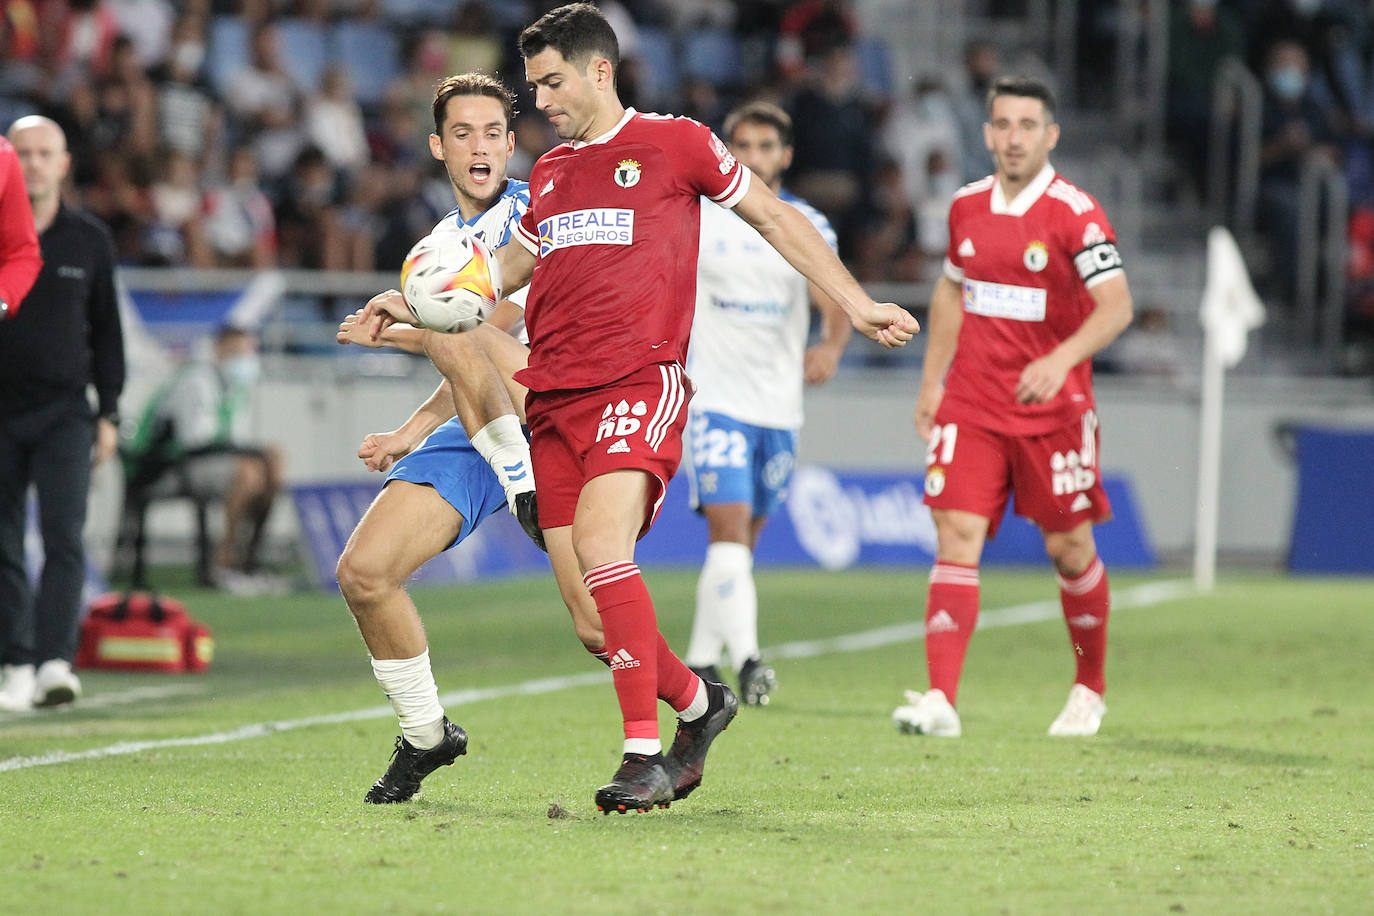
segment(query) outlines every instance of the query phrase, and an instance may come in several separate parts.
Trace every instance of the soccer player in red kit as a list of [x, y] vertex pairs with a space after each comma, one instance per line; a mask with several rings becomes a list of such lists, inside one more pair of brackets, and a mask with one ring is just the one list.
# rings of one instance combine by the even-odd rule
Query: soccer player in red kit
[[32, 212], [18, 155], [7, 139], [0, 137], [0, 321], [13, 317], [24, 297], [33, 285], [42, 266], [42, 258]]
[[926, 615], [927, 693], [907, 692], [909, 703], [892, 714], [898, 727], [909, 733], [957, 737], [962, 727], [954, 706], [959, 678], [979, 607], [979, 564], [984, 541], [993, 536], [1013, 492], [1015, 512], [1039, 525], [1055, 569], [1077, 669], [1066, 706], [1050, 727], [1050, 735], [1095, 735], [1105, 712], [1103, 670], [1109, 602], [1107, 576], [1093, 539], [1093, 524], [1108, 519], [1111, 510], [1099, 476], [1097, 419], [1092, 391], [1091, 356], [1111, 342], [1131, 322], [1132, 302], [1111, 225], [1095, 199], [1057, 175], [1047, 159], [1059, 136], [1053, 97], [1047, 86], [1027, 78], [999, 79], [989, 93], [985, 140], [995, 162], [995, 173], [958, 191], [950, 207], [948, 256], [929, 309], [930, 336], [914, 420], [928, 447], [925, 497], [937, 528], [937, 558], [930, 577]]
[[[525, 319], [530, 341], [529, 364], [515, 378], [530, 389], [526, 402], [541, 527], [563, 592], [576, 587], [563, 570], [579, 569], [600, 613], [624, 725], [624, 755], [614, 779], [594, 794], [601, 811], [647, 810], [686, 796], [700, 784], [707, 748], [737, 712], [737, 700], [727, 686], [703, 682], [669, 649], [658, 629], [653, 604], [633, 557], [636, 540], [649, 529], [679, 460], [692, 386], [683, 371], [694, 308], [700, 196], [734, 209], [810, 280], [839, 303], [859, 331], [887, 346], [902, 345], [920, 329], [913, 317], [895, 305], [874, 303], [859, 287], [808, 220], [749, 175], [708, 128], [688, 119], [639, 113], [622, 105], [614, 88], [619, 49], [613, 32], [596, 6], [578, 2], [551, 11], [521, 33], [520, 46], [536, 105], [566, 142], [540, 157], [530, 176], [530, 206], [511, 241], [497, 252], [508, 288], [531, 284]], [[655, 701], [661, 697], [679, 713], [679, 726], [668, 754], [662, 754]]]

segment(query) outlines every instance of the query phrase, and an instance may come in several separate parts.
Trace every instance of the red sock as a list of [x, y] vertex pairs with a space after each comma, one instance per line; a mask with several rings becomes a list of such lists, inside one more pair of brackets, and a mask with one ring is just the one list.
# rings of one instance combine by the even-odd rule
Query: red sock
[[688, 707], [695, 697], [699, 679], [672, 651], [660, 633], [658, 639], [657, 663], [658, 678], [657, 683], [658, 697], [669, 703], [675, 711], [681, 712]]
[[1099, 556], [1095, 556], [1087, 570], [1073, 580], [1058, 576], [1062, 606], [1076, 660], [1076, 681], [1101, 695], [1105, 692], [1104, 671], [1108, 618], [1110, 605], [1108, 579], [1104, 565]]
[[969, 641], [976, 626], [979, 607], [979, 567], [937, 561], [931, 571], [926, 614], [926, 650], [930, 687], [942, 690], [952, 705], [956, 702], [958, 684]]
[[631, 562], [602, 564], [588, 571], [583, 577], [601, 617], [614, 685], [622, 712], [626, 739], [658, 739], [657, 701], [658, 635], [653, 604], [637, 565]]

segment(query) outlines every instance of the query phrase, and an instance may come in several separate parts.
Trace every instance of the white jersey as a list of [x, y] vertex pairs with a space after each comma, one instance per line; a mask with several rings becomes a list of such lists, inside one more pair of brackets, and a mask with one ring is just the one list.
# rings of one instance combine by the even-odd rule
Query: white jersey
[[[810, 300], [807, 280], [749, 225], [731, 210], [702, 206], [696, 309], [686, 370], [699, 389], [691, 402], [691, 410], [721, 413], [745, 423], [769, 428], [798, 429], [802, 425], [803, 361], [810, 321]], [[784, 191], [779, 196], [809, 218], [832, 248], [836, 248], [836, 235], [825, 217], [804, 201]]]
[[[466, 229], [483, 240], [493, 251], [509, 241], [511, 234], [529, 206], [529, 192], [527, 182], [507, 178], [506, 188], [494, 204], [471, 221], [464, 221], [460, 211], [456, 207], [434, 226], [433, 232]], [[528, 285], [506, 297], [524, 309], [528, 289]], [[523, 343], [528, 344], [528, 337], [522, 319], [512, 328], [511, 333]]]

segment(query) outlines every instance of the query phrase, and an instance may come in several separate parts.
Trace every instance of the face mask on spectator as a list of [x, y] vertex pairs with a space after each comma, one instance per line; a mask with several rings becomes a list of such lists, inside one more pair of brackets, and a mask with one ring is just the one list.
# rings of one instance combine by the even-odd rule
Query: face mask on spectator
[[260, 375], [260, 362], [257, 354], [241, 354], [225, 360], [222, 365], [222, 371], [226, 380], [231, 387], [242, 388], [251, 388], [257, 381]]
[[197, 42], [188, 41], [177, 44], [173, 52], [173, 59], [176, 66], [185, 71], [191, 73], [198, 72], [205, 58], [205, 46]]
[[1270, 73], [1268, 82], [1273, 92], [1282, 99], [1293, 101], [1302, 97], [1306, 89], [1306, 76], [1299, 67], [1283, 67]]

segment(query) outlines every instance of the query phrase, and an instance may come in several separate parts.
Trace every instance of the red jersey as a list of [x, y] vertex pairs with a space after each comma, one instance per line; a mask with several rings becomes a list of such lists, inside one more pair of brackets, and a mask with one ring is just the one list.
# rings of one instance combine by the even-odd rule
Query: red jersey
[[17, 152], [5, 138], [0, 135], [0, 298], [9, 303], [8, 313], [0, 318], [13, 318], [25, 296], [33, 285], [42, 266], [41, 252], [33, 215], [27, 195], [26, 186]]
[[687, 118], [627, 112], [613, 130], [587, 143], [564, 143], [538, 159], [529, 178], [530, 205], [512, 236], [538, 258], [531, 282], [525, 319], [530, 348], [529, 365], [514, 377], [533, 391], [599, 387], [656, 362], [685, 362], [694, 311], [701, 195], [732, 208], [748, 191], [750, 175], [709, 128]]
[[965, 422], [1017, 436], [1039, 435], [1078, 422], [1084, 411], [1094, 406], [1090, 359], [1071, 369], [1060, 392], [1049, 403], [1019, 404], [1014, 391], [1025, 365], [1047, 354], [1079, 328], [1096, 306], [1088, 291], [1093, 285], [1123, 272], [1113, 229], [1095, 199], [1061, 178], [1048, 163], [1037, 177], [1010, 202], [993, 175], [968, 185], [955, 194], [949, 216], [949, 246], [944, 267], [945, 276], [962, 285], [963, 319], [937, 422]]

